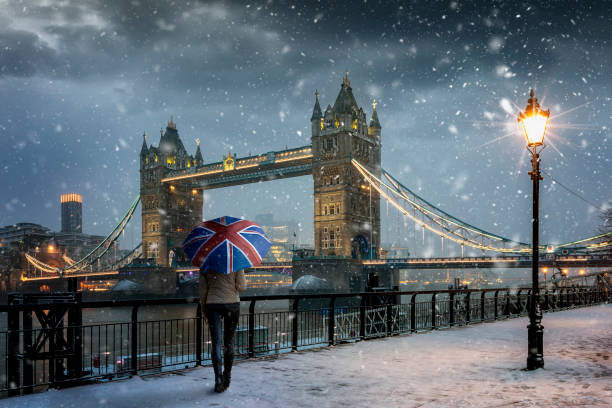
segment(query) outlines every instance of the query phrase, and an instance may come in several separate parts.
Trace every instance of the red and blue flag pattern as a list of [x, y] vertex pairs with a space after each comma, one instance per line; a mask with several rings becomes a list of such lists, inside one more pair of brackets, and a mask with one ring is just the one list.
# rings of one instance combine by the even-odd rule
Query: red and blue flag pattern
[[259, 265], [271, 246], [271, 242], [266, 236], [262, 228], [254, 222], [228, 216], [218, 218], [203, 222], [195, 227], [185, 240], [183, 244], [183, 249], [193, 265], [199, 268], [204, 273], [209, 269], [226, 274], [250, 267]]

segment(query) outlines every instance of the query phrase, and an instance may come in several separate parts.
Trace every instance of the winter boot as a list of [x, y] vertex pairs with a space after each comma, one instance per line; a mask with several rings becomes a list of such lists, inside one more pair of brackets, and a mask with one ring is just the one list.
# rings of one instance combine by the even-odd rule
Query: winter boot
[[233, 354], [231, 355], [226, 355], [224, 359], [224, 363], [223, 384], [223, 388], [224, 390], [228, 388], [229, 388], [231, 380], [231, 372], [234, 359], [234, 355]]
[[222, 373], [220, 373], [220, 368], [214, 367], [215, 379], [214, 391], [218, 393], [221, 393], [225, 390], [223, 385], [224, 381], [224, 377]]

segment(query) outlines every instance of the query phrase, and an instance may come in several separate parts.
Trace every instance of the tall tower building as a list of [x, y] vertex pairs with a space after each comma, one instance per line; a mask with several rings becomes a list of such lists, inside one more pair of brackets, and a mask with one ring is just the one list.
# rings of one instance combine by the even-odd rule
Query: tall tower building
[[380, 178], [381, 148], [381, 128], [376, 109], [376, 101], [373, 102], [373, 112], [368, 126], [365, 111], [357, 105], [347, 73], [343, 79], [339, 93], [333, 106], [328, 105], [323, 113], [321, 109], [317, 91], [315, 104], [311, 118], [313, 162], [315, 256], [344, 256], [363, 259], [377, 257], [380, 246], [380, 198], [378, 192], [368, 185], [351, 163], [351, 159], [355, 158], [371, 172]]
[[70, 193], [68, 194], [62, 194], [60, 198], [61, 202], [61, 232], [72, 233], [82, 233], [82, 195], [74, 193]]
[[177, 170], [194, 169], [202, 164], [203, 160], [198, 140], [195, 157], [188, 154], [179, 136], [176, 125], [171, 117], [165, 130], [161, 130], [159, 146], [147, 145], [146, 134], [143, 134], [143, 143], [140, 154], [140, 186], [142, 217], [142, 245], [144, 258], [154, 258], [156, 263], [164, 266], [168, 266], [171, 251], [175, 248], [179, 248], [193, 226], [202, 221], [202, 213], [203, 197], [202, 190], [183, 183], [175, 185], [171, 183], [162, 183], [161, 180], [172, 172]]

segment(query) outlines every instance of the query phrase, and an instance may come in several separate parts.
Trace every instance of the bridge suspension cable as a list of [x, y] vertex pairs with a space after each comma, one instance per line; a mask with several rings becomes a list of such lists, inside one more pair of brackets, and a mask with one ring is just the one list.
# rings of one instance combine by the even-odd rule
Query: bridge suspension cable
[[[441, 237], [446, 238], [462, 246], [462, 250], [465, 245], [478, 249], [502, 253], [531, 253], [531, 244], [515, 241], [481, 229], [465, 222], [449, 214], [433, 205], [403, 185], [389, 173], [381, 169], [386, 181], [373, 174], [356, 160], [352, 158], [352, 163], [367, 182], [377, 190], [379, 194], [406, 216], [422, 227]], [[612, 236], [612, 232], [581, 240], [554, 246], [558, 248], [569, 247], [581, 243], [603, 239]], [[608, 240], [573, 249], [600, 249], [612, 245], [612, 241]], [[543, 251], [547, 246], [541, 246]]]
[[[67, 265], [64, 269], [51, 266], [39, 260], [28, 254], [25, 254], [26, 260], [35, 268], [43, 272], [68, 276], [72, 273], [80, 272], [96, 263], [106, 254], [121, 235], [132, 217], [140, 200], [140, 195], [138, 195], [120, 221], [110, 233], [92, 250], [84, 257], [76, 262], [66, 256], [63, 258]], [[141, 245], [139, 244], [133, 251], [117, 263], [135, 254], [141, 254]]]

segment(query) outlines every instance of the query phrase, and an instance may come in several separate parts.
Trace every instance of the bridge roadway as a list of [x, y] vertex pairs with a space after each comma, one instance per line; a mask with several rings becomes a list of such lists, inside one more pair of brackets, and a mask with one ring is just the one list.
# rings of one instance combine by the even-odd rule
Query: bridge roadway
[[[449, 268], [456, 269], [479, 268], [531, 268], [531, 256], [503, 256], [501, 257], [464, 257], [428, 258], [401, 258], [370, 260], [363, 260], [362, 264], [366, 270], [389, 269], [445, 269]], [[558, 256], [542, 255], [540, 259], [540, 267], [578, 268], [597, 267], [612, 267], [612, 256], [602, 255], [576, 255]], [[76, 277], [86, 277], [118, 275], [118, 271], [88, 272], [65, 274], [63, 278]], [[262, 264], [252, 269], [272, 270], [277, 269], [292, 269], [292, 264], [288, 262], [274, 262]], [[27, 281], [32, 280], [39, 280], [58, 279], [59, 275], [47, 276], [21, 278]], [[180, 273], [198, 271], [196, 267], [176, 267], [175, 272]]]
[[[502, 256], [500, 257], [456, 257], [434, 258], [401, 258], [373, 260], [364, 260], [362, 263], [366, 269], [385, 269], [389, 268], [396, 269], [442, 269], [451, 268], [455, 269], [468, 268], [530, 268], [532, 264], [531, 260], [531, 256]], [[608, 267], [612, 266], [612, 256], [600, 255], [574, 255], [558, 256], [546, 254], [540, 257], [539, 264], [542, 267], [580, 268], [591, 267]]]
[[[427, 258], [397, 258], [373, 260], [363, 260], [362, 265], [367, 269], [389, 268], [396, 269], [442, 269], [451, 268], [455, 269], [476, 268], [531, 268], [531, 256], [504, 256], [502, 257], [463, 257]], [[612, 256], [594, 255], [573, 255], [550, 257], [550, 255], [542, 255], [539, 262], [540, 266], [545, 267], [577, 268], [596, 267], [612, 267]], [[253, 269], [291, 269], [293, 264], [285, 262], [263, 263]], [[177, 268], [176, 272], [185, 272], [197, 270], [193, 268]]]

